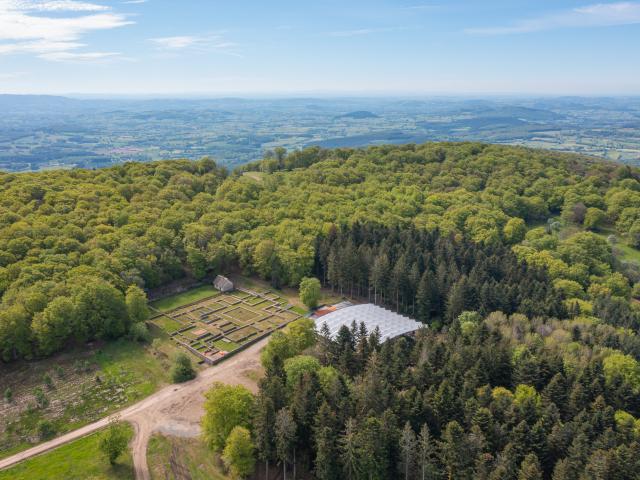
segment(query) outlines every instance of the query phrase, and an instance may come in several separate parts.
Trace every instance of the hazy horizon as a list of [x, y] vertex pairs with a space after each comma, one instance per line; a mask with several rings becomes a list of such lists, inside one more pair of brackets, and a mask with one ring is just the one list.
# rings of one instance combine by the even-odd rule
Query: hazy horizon
[[177, 96], [394, 96], [543, 96], [635, 96], [640, 95], [640, 1], [563, 0], [557, 1], [454, 0], [444, 3], [425, 3], [419, 0], [325, 1], [315, 5], [290, 1], [226, 3], [197, 1], [172, 2], [168, 0], [94, 0], [0, 0], [0, 92], [11, 94]]

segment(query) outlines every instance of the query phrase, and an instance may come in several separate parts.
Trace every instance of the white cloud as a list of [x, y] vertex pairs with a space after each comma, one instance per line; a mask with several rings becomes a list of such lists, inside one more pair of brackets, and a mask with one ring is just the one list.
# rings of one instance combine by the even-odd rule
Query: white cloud
[[126, 4], [130, 4], [128, 5], [135, 4], [140, 4], [147, 3], [148, 0], [127, 0], [129, 1], [124, 1], [121, 3]]
[[[8, 0], [0, 0], [0, 54], [31, 53], [48, 60], [76, 57], [75, 61], [103, 58], [101, 52], [74, 52], [74, 56], [66, 54], [86, 46], [79, 41], [87, 34], [93, 31], [115, 29], [132, 23], [124, 15], [114, 12], [108, 7], [98, 4], [68, 0], [42, 1]], [[113, 52], [108, 52], [104, 55], [112, 56]]]
[[164, 37], [148, 39], [160, 50], [166, 52], [175, 52], [189, 49], [202, 52], [216, 51], [220, 53], [236, 56], [242, 56], [236, 51], [238, 44], [227, 41], [219, 34], [196, 36], [191, 35]]
[[174, 49], [181, 49], [189, 47], [193, 45], [198, 42], [197, 37], [191, 36], [175, 36], [169, 37], [156, 38], [149, 40], [154, 43], [161, 48]]
[[65, 62], [76, 62], [99, 61], [108, 60], [120, 56], [120, 54], [116, 52], [81, 52], [57, 51], [58, 52], [44, 53], [40, 54], [39, 57], [50, 61]]
[[555, 29], [568, 28], [605, 27], [636, 24], [640, 24], [640, 2], [619, 2], [617, 3], [604, 3], [589, 5], [558, 13], [520, 21], [510, 26], [467, 29], [465, 33], [483, 35], [500, 35], [526, 33]]
[[26, 1], [16, 1], [12, 2], [24, 11], [38, 11], [42, 12], [53, 11], [81, 12], [100, 11], [105, 11], [110, 9], [107, 6], [90, 3], [81, 2], [73, 0], [34, 1]]

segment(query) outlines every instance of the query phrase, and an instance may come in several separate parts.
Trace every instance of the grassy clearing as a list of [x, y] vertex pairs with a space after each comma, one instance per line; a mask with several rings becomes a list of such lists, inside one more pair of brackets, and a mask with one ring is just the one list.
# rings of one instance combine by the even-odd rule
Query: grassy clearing
[[160, 480], [176, 478], [190, 478], [194, 480], [228, 480], [232, 477], [225, 475], [220, 458], [210, 451], [200, 439], [189, 439], [165, 436], [157, 434], [150, 439], [147, 452], [147, 457], [152, 480]]
[[[65, 445], [48, 453], [32, 458], [6, 470], [0, 471], [0, 480], [48, 480], [52, 479], [79, 480], [89, 479], [94, 480], [103, 480], [115, 479], [119, 480], [134, 479], [134, 474], [132, 458], [129, 450], [119, 458], [117, 464], [112, 466], [99, 450], [99, 443], [101, 431]], [[128, 425], [128, 431], [130, 438], [133, 434], [133, 429]]]
[[628, 261], [638, 263], [640, 264], [640, 250], [634, 248], [626, 244], [613, 230], [604, 228], [602, 232], [595, 232], [596, 234], [605, 239], [607, 239], [612, 234], [618, 236], [618, 243], [612, 246], [617, 258], [623, 261]]
[[240, 345], [237, 343], [229, 341], [222, 339], [223, 340], [218, 340], [214, 342], [213, 343], [216, 348], [229, 352], [236, 350]]
[[[123, 408], [149, 395], [170, 382], [169, 375], [171, 360], [178, 348], [168, 337], [157, 328], [152, 328], [151, 333], [156, 340], [151, 347], [124, 339], [62, 354], [43, 361], [18, 363], [0, 371], [0, 391], [10, 387], [14, 393], [14, 401], [10, 404], [0, 400], [0, 459], [42, 442], [38, 434], [38, 424], [45, 419], [52, 423], [57, 436], [78, 428]], [[43, 408], [36, 406], [34, 394], [35, 388], [42, 388], [50, 404]], [[43, 383], [44, 374], [52, 379], [52, 387], [46, 387]]]
[[181, 323], [173, 319], [167, 317], [163, 315], [155, 318], [151, 321], [163, 330], [170, 334], [171, 333], [177, 330], [183, 326]]
[[172, 310], [184, 305], [209, 297], [219, 294], [219, 292], [211, 285], [204, 285], [194, 289], [164, 298], [151, 303], [151, 306], [156, 309], [163, 312]]
[[[619, 260], [623, 261], [634, 262], [640, 264], [640, 250], [632, 247], [626, 244], [623, 238], [617, 233], [613, 227], [606, 227], [591, 232], [606, 240], [611, 235], [615, 235], [618, 239], [618, 243], [612, 245], [614, 253]], [[583, 228], [573, 224], [567, 224], [562, 227], [558, 233], [559, 240], [565, 240], [580, 232], [587, 231]], [[539, 222], [528, 225], [529, 229], [530, 230], [534, 228], [546, 225], [546, 222]]]
[[634, 262], [640, 264], [640, 250], [634, 248], [622, 243], [619, 243], [614, 246], [614, 251], [619, 251], [620, 255], [619, 257], [621, 260]]

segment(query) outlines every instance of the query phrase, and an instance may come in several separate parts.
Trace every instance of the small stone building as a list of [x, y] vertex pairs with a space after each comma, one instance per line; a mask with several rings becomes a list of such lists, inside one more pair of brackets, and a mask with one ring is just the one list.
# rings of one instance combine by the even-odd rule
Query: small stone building
[[224, 276], [218, 275], [214, 280], [213, 284], [215, 288], [221, 292], [228, 292], [234, 290], [234, 286], [233, 282], [228, 279], [228, 278]]

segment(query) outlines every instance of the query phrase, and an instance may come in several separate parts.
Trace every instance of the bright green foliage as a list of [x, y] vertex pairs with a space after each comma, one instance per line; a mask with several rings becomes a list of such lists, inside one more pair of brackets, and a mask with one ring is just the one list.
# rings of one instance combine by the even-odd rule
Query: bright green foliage
[[584, 227], [590, 230], [597, 230], [605, 221], [606, 217], [606, 213], [602, 210], [598, 208], [592, 207], [587, 209], [584, 219], [583, 223]]
[[622, 380], [636, 392], [640, 391], [640, 366], [637, 360], [630, 356], [618, 351], [614, 351], [603, 360], [603, 365], [605, 378], [608, 384], [612, 383], [618, 378]]
[[625, 411], [619, 410], [615, 412], [614, 418], [616, 423], [617, 428], [626, 431], [632, 431], [635, 426], [636, 420], [632, 415]]
[[582, 298], [585, 293], [583, 288], [581, 284], [572, 280], [564, 279], [556, 279], [553, 283], [555, 289], [559, 291], [563, 294], [565, 298]]
[[315, 322], [311, 319], [302, 317], [302, 318], [297, 319], [289, 324], [286, 329], [286, 333], [290, 340], [294, 352], [299, 353], [313, 346], [316, 342], [315, 327]]
[[284, 361], [294, 355], [294, 351], [289, 337], [285, 332], [279, 331], [275, 331], [271, 336], [267, 345], [261, 352], [261, 362], [265, 369], [269, 370], [278, 365], [282, 366]]
[[114, 465], [121, 454], [128, 448], [129, 436], [126, 426], [122, 422], [116, 421], [112, 421], [106, 430], [101, 436], [99, 446], [100, 450], [108, 460], [110, 464]]
[[535, 408], [539, 408], [541, 404], [541, 400], [540, 396], [536, 391], [534, 387], [527, 385], [517, 385], [514, 395], [514, 402], [517, 406], [522, 407], [527, 405], [531, 405], [535, 407]]
[[285, 361], [284, 366], [286, 377], [287, 386], [291, 389], [295, 389], [304, 374], [317, 373], [321, 367], [320, 362], [314, 357], [304, 355], [300, 355], [288, 359]]
[[523, 240], [527, 231], [526, 225], [523, 219], [519, 218], [511, 218], [505, 225], [503, 229], [503, 233], [504, 239], [507, 243], [512, 244], [518, 243]]
[[171, 373], [172, 381], [175, 383], [180, 383], [185, 382], [192, 379], [196, 377], [196, 373], [193, 367], [191, 360], [186, 353], [182, 352], [176, 353], [176, 355]]
[[226, 441], [222, 456], [222, 459], [234, 478], [241, 479], [246, 477], [253, 473], [255, 466], [254, 452], [255, 448], [252, 441], [250, 432], [246, 428], [239, 426], [235, 426], [231, 431]]
[[134, 323], [142, 322], [148, 319], [149, 315], [149, 310], [147, 304], [147, 299], [146, 295], [142, 289], [135, 285], [130, 285], [126, 292], [125, 299], [128, 315], [131, 322]]
[[458, 317], [458, 322], [459, 320], [461, 330], [463, 334], [468, 335], [472, 333], [482, 320], [480, 315], [476, 312], [472, 311], [466, 311], [461, 313]]
[[33, 320], [32, 327], [33, 332], [38, 342], [40, 350], [44, 355], [48, 355], [58, 350], [60, 350], [72, 332], [73, 325], [76, 321], [75, 315], [76, 315], [75, 305], [71, 299], [67, 297], [57, 297], [49, 303], [47, 307], [41, 312], [35, 315]]
[[308, 318], [299, 318], [289, 324], [284, 331], [277, 331], [272, 334], [268, 344], [261, 353], [261, 361], [265, 369], [272, 369], [283, 365], [284, 361], [289, 358], [302, 352], [306, 349], [314, 345], [316, 341], [315, 324], [313, 320]]
[[307, 307], [311, 308], [315, 308], [318, 304], [321, 294], [321, 286], [320, 282], [317, 278], [309, 277], [304, 277], [300, 283], [299, 291], [300, 295], [300, 299]]
[[229, 435], [234, 428], [238, 426], [250, 428], [254, 405], [254, 396], [244, 387], [239, 385], [235, 386], [226, 385], [221, 383], [215, 383], [211, 389], [206, 393], [205, 408], [205, 413], [202, 419], [203, 436], [210, 448], [217, 451], [222, 451]]
[[[371, 222], [392, 227], [413, 225], [421, 229], [463, 235], [484, 245], [513, 244], [520, 257], [531, 264], [548, 267], [552, 277], [576, 281], [588, 292], [590, 283], [602, 283], [615, 267], [611, 251], [581, 233], [564, 240], [553, 222], [529, 232], [521, 245], [523, 223], [546, 222], [552, 212], [590, 228], [603, 211], [622, 241], [631, 245], [640, 244], [640, 207], [637, 171], [572, 155], [477, 143], [380, 146], [363, 149], [324, 150], [316, 147], [240, 167], [239, 172], [264, 172], [259, 183], [242, 175], [231, 175], [210, 160], [134, 163], [103, 169], [0, 175], [0, 356], [6, 361], [52, 353], [75, 341], [113, 338], [128, 333], [131, 324], [145, 317], [142, 303], [121, 298], [132, 284], [149, 290], [189, 273], [197, 277], [236, 266], [270, 280], [275, 285], [296, 286], [313, 271], [317, 234], [330, 232], [332, 226]], [[369, 273], [371, 284], [362, 286], [342, 278], [348, 290], [371, 287], [375, 303], [402, 303], [403, 274], [413, 267], [381, 256]], [[416, 314], [431, 322], [428, 302], [437, 298], [422, 288]], [[43, 314], [57, 297], [67, 298], [71, 304], [63, 302]], [[331, 264], [341, 266], [344, 255], [334, 256]], [[393, 273], [394, 287], [381, 292]], [[327, 281], [336, 282], [335, 272], [329, 267]]]

